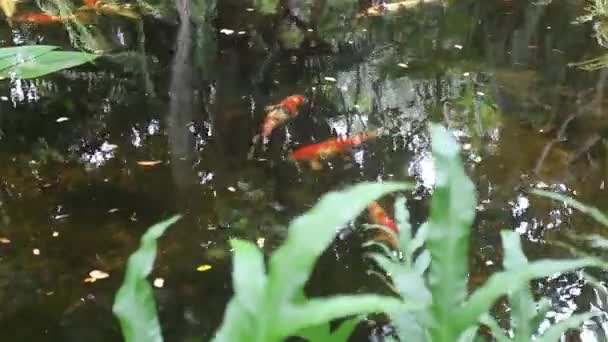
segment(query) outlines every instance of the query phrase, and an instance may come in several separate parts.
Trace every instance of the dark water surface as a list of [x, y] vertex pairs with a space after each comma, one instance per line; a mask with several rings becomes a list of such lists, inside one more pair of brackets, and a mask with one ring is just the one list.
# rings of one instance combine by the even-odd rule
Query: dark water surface
[[[605, 183], [608, 169], [605, 135], [608, 121], [604, 111], [607, 71], [584, 71], [567, 65], [604, 54], [594, 38], [593, 23], [572, 25], [587, 3], [578, 0], [528, 1], [504, 0], [460, 1], [453, 5], [428, 4], [393, 17], [354, 19], [366, 1], [314, 1], [285, 1], [291, 11], [267, 18], [250, 9], [252, 4], [244, 0], [219, 0], [216, 10], [185, 0], [178, 0], [179, 11], [158, 18], [147, 16], [140, 22], [118, 17], [100, 17], [96, 23], [110, 53], [95, 63], [35, 80], [5, 80], [0, 82], [0, 196], [0, 242], [0, 341], [121, 341], [119, 328], [111, 313], [112, 298], [121, 282], [126, 259], [147, 227], [178, 212], [185, 217], [160, 240], [158, 263], [150, 279], [163, 278], [164, 286], [156, 289], [166, 341], [208, 340], [219, 323], [231, 291], [229, 238], [252, 239], [270, 253], [284, 238], [289, 220], [309, 209], [323, 193], [365, 180], [415, 180], [419, 187], [408, 197], [415, 222], [423, 221], [434, 181], [425, 123], [438, 120], [453, 129], [464, 146], [465, 164], [479, 191], [480, 201], [471, 250], [471, 287], [481, 283], [500, 266], [499, 229], [514, 229], [522, 235], [529, 258], [569, 256], [558, 244], [586, 233], [606, 233], [595, 223], [561, 204], [528, 196], [529, 187], [545, 188], [571, 195], [602, 208], [608, 208]], [[386, 291], [379, 280], [366, 272], [369, 265], [362, 257], [362, 220], [341, 232], [334, 246], [324, 256], [310, 284], [310, 292], [319, 295], [340, 292]], [[374, 127], [385, 127], [389, 133], [316, 171], [288, 160], [289, 153], [298, 146]], [[606, 300], [576, 274], [559, 275], [534, 283], [537, 293], [549, 296], [554, 304], [553, 320], [561, 320], [579, 309], [605, 310]], [[273, 134], [267, 151], [258, 148], [252, 161], [247, 158], [253, 136], [258, 132], [265, 106], [292, 94], [305, 94], [310, 100], [298, 118]], [[63, 26], [6, 25], [0, 27], [0, 45], [43, 43], [70, 46]], [[585, 325], [582, 341], [606, 341], [604, 313]], [[359, 333], [357, 340], [379, 340], [384, 328], [370, 321]], [[92, 283], [83, 282], [92, 269], [109, 273], [111, 277]], [[143, 167], [137, 161], [162, 160], [161, 166]], [[196, 270], [204, 263], [213, 267], [203, 273]], [[392, 197], [381, 202], [391, 209]]]

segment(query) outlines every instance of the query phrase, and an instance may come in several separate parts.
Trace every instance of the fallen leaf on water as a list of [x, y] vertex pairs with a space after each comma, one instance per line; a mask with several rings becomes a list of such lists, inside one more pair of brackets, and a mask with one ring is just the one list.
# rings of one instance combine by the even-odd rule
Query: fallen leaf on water
[[90, 277], [98, 280], [100, 279], [104, 279], [109, 277], [109, 274], [105, 272], [98, 270], [92, 270], [89, 274]]
[[212, 269], [212, 266], [208, 264], [205, 264], [201, 265], [197, 267], [197, 271], [202, 272], [208, 271], [208, 270]]
[[7, 18], [11, 18], [14, 14], [16, 11], [16, 2], [13, 0], [0, 0], [0, 8]]
[[149, 160], [147, 161], [137, 161], [137, 164], [141, 166], [150, 167], [156, 166], [162, 164], [162, 161], [160, 160]]
[[92, 277], [88, 277], [84, 279], [84, 282], [87, 283], [92, 283], [96, 282], [97, 279], [96, 279]]

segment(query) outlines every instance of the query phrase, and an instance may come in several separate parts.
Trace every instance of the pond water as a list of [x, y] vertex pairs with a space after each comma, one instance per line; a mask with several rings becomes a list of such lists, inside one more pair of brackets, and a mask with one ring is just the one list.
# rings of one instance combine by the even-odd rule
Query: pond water
[[[125, 261], [148, 226], [178, 212], [185, 216], [160, 240], [158, 260], [151, 278], [165, 281], [156, 291], [166, 341], [208, 340], [218, 325], [231, 292], [229, 238], [251, 239], [269, 254], [285, 237], [289, 220], [309, 209], [323, 193], [365, 180], [411, 180], [417, 184], [408, 201], [415, 224], [425, 219], [434, 180], [426, 124], [434, 120], [452, 128], [462, 145], [465, 164], [478, 189], [480, 203], [472, 237], [470, 287], [476, 287], [501, 266], [500, 229], [519, 231], [530, 259], [570, 256], [563, 243], [580, 244], [575, 237], [590, 233], [606, 234], [598, 224], [558, 203], [527, 195], [531, 187], [544, 188], [571, 195], [602, 208], [608, 208], [605, 184], [608, 168], [605, 140], [608, 124], [603, 111], [608, 71], [588, 71], [568, 65], [605, 54], [595, 39], [598, 23], [573, 24], [585, 11], [585, 0], [526, 1], [514, 0], [460, 1], [449, 6], [435, 0], [392, 16], [358, 17], [369, 1], [284, 1], [286, 10], [271, 16], [260, 15], [247, 0], [200, 1], [178, 0], [180, 10], [136, 20], [118, 16], [100, 16], [92, 25], [107, 54], [94, 63], [33, 80], [0, 81], [0, 321], [0, 341], [121, 341], [119, 328], [110, 311], [114, 295], [121, 282]], [[362, 256], [362, 219], [341, 231], [334, 245], [323, 257], [309, 285], [310, 294], [387, 291]], [[562, 319], [581, 309], [605, 310], [606, 298], [574, 274], [556, 275], [533, 283], [536, 293], [553, 299], [552, 321]], [[387, 133], [347, 154], [324, 163], [320, 171], [288, 158], [297, 146], [380, 127]], [[292, 94], [304, 94], [309, 100], [295, 120], [274, 132], [265, 148], [256, 144], [252, 159], [248, 156], [267, 107]], [[43, 43], [70, 47], [71, 39], [62, 25], [17, 24], [0, 26], [1, 46]], [[601, 314], [568, 340], [606, 341], [606, 314]], [[355, 340], [380, 341], [387, 328], [381, 320], [362, 325]], [[92, 269], [107, 272], [110, 277], [92, 283], [84, 281]], [[392, 212], [393, 196], [380, 202]], [[199, 265], [211, 265], [211, 270], [197, 271]]]

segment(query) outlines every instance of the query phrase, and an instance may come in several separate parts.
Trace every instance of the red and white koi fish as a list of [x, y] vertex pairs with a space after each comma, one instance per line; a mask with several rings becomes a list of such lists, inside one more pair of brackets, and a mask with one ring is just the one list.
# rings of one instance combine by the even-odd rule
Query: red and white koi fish
[[279, 104], [266, 107], [267, 113], [262, 126], [262, 138], [268, 138], [274, 129], [283, 125], [290, 119], [295, 118], [298, 114], [299, 107], [306, 102], [306, 98], [301, 95], [292, 95], [282, 100]]
[[[383, 226], [388, 228], [395, 233], [398, 234], [399, 232], [398, 226], [395, 221], [391, 218], [380, 204], [375, 201], [368, 205], [368, 209], [369, 219], [372, 223]], [[393, 248], [398, 248], [398, 242], [395, 236], [391, 235], [384, 231], [380, 230], [378, 234], [375, 236], [375, 240], [380, 241], [386, 242]]]
[[379, 130], [374, 130], [369, 132], [362, 132], [347, 138], [334, 138], [318, 143], [302, 147], [295, 150], [291, 155], [291, 159], [298, 161], [308, 161], [310, 164], [312, 169], [319, 170], [322, 168], [321, 161], [338, 154], [344, 153], [348, 151], [353, 147], [360, 145], [368, 140], [375, 138], [379, 135]]

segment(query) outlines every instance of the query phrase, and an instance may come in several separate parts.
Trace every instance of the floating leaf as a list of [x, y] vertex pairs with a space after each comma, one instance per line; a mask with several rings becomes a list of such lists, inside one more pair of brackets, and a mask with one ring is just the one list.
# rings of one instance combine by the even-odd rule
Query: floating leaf
[[59, 47], [53, 46], [23, 46], [21, 47], [0, 48], [0, 79], [13, 77], [26, 79], [39, 77], [51, 73], [93, 61], [99, 55], [73, 51], [54, 51]]
[[162, 161], [160, 160], [146, 160], [144, 161], [137, 161], [137, 164], [144, 167], [151, 167], [156, 166], [162, 164]]
[[208, 271], [208, 270], [212, 269], [212, 266], [208, 264], [205, 264], [201, 265], [197, 267], [197, 271], [202, 272]]

